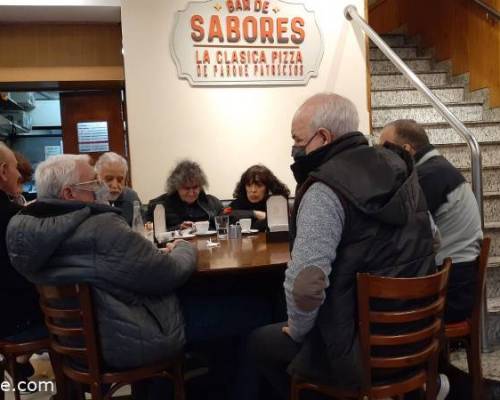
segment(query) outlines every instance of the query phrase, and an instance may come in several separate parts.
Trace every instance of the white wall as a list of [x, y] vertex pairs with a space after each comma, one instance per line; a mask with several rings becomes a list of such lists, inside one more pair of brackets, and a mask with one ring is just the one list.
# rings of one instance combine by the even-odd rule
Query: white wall
[[122, 0], [122, 19], [130, 147], [133, 185], [144, 202], [162, 193], [167, 173], [179, 159], [188, 157], [199, 162], [207, 174], [210, 185], [208, 192], [222, 198], [230, 198], [236, 182], [245, 169], [255, 163], [264, 163], [293, 190], [295, 185], [289, 166], [292, 161], [290, 154], [291, 145], [290, 124], [294, 112], [307, 97], [320, 91], [332, 91], [350, 98], [357, 106], [361, 121], [360, 130], [368, 133], [369, 119], [367, 104], [365, 45], [364, 38], [356, 36], [350, 23], [344, 18], [343, 9], [348, 4], [355, 4], [362, 16], [365, 9], [364, 0], [301, 0], [308, 8], [316, 11], [319, 24], [325, 39], [325, 52], [318, 77], [310, 80], [307, 86], [290, 87], [193, 88], [184, 80], [178, 79], [176, 68], [169, 51], [169, 42], [175, 11], [186, 8], [187, 0], [148, 0], [147, 8], [142, 0]]

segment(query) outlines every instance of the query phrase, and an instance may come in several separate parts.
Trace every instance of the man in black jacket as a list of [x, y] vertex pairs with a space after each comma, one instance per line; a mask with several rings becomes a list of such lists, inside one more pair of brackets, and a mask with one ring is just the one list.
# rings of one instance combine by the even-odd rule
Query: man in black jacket
[[[18, 184], [21, 175], [17, 169], [17, 161], [15, 155], [4, 143], [0, 141], [0, 267], [1, 278], [0, 283], [0, 304], [2, 308], [2, 322], [0, 326], [0, 338], [15, 342], [24, 342], [43, 338], [48, 335], [44, 325], [38, 301], [38, 294], [34, 286], [13, 268], [7, 253], [5, 237], [8, 224], [11, 219], [22, 207], [11, 200], [17, 196]], [[19, 373], [24, 377], [31, 375], [33, 371], [26, 357], [17, 359], [24, 367], [19, 367]]]
[[436, 264], [441, 265], [446, 257], [451, 257], [453, 263], [448, 283], [446, 308], [444, 316], [446, 322], [451, 323], [462, 321], [471, 316], [474, 299], [476, 276], [476, 260], [480, 252], [480, 242], [483, 236], [478, 205], [470, 186], [458, 169], [442, 156], [438, 152], [430, 142], [425, 130], [413, 120], [396, 120], [383, 128], [380, 139], [381, 143], [389, 142], [401, 146], [411, 154], [415, 161], [420, 185], [423, 190], [429, 209], [440, 232], [440, 246], [436, 255]]
[[424, 276], [434, 271], [433, 239], [426, 206], [411, 158], [402, 151], [370, 147], [364, 136], [357, 131], [358, 119], [355, 107], [349, 100], [334, 94], [319, 94], [306, 101], [296, 113], [292, 123], [292, 154], [296, 162], [291, 167], [298, 184], [296, 199], [291, 221], [291, 239], [292, 251], [284, 285], [287, 301], [288, 322], [267, 326], [255, 331], [250, 342], [250, 350], [259, 371], [283, 398], [288, 396], [289, 372], [320, 382], [351, 387], [359, 385], [361, 368], [357, 332], [356, 273], [367, 272], [381, 276], [406, 277]]

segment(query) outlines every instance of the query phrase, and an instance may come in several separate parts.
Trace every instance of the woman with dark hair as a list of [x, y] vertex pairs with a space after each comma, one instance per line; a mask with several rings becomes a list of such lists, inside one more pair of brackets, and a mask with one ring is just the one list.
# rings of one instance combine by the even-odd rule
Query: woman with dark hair
[[168, 229], [183, 229], [192, 226], [194, 222], [207, 220], [210, 221], [210, 230], [215, 228], [214, 217], [220, 214], [223, 208], [222, 203], [216, 197], [206, 194], [204, 190], [208, 185], [207, 179], [199, 164], [190, 160], [183, 160], [177, 164], [170, 174], [167, 180], [165, 189], [166, 193], [150, 201], [148, 205], [147, 218], [148, 221], [153, 221], [153, 215], [154, 209], [157, 204], [163, 204], [166, 212], [166, 224]]
[[284, 184], [266, 167], [262, 165], [255, 165], [248, 168], [242, 175], [240, 180], [236, 186], [233, 195], [235, 200], [230, 203], [231, 215], [234, 219], [252, 218], [252, 228], [263, 232], [267, 226], [266, 201], [270, 195], [281, 195], [288, 198], [290, 194], [288, 187]]

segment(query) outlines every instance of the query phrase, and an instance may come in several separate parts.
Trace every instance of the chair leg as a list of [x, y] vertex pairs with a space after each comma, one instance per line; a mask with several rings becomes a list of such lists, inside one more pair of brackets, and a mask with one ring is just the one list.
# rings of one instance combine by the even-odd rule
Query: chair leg
[[50, 362], [55, 376], [57, 393], [56, 398], [58, 400], [64, 400], [70, 396], [70, 392], [71, 388], [67, 379], [64, 374], [62, 366], [62, 357], [55, 352], [49, 349]]
[[175, 400], [185, 400], [186, 395], [185, 394], [185, 388], [182, 362], [180, 362], [175, 365], [173, 370], [174, 386], [174, 396]]
[[7, 359], [8, 367], [8, 371], [11, 377], [12, 381], [12, 388], [14, 395], [15, 400], [21, 400], [20, 394], [18, 390], [18, 385], [19, 383], [17, 374], [16, 369], [16, 357], [14, 356], [8, 356]]
[[92, 400], [103, 400], [103, 398], [102, 389], [100, 385], [96, 383], [94, 383], [90, 385], [91, 394]]
[[480, 341], [479, 334], [474, 334], [474, 333], [470, 335], [470, 340], [467, 347], [467, 357], [469, 373], [472, 383], [472, 400], [482, 400], [483, 382], [481, 360], [481, 354]]
[[296, 377], [292, 377], [290, 391], [290, 400], [299, 400], [300, 398], [300, 389], [298, 385], [298, 381]]

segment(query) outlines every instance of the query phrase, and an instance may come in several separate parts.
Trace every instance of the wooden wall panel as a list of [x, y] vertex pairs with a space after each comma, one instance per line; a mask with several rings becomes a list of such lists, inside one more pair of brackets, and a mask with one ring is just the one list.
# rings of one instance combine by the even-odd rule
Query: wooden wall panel
[[[434, 47], [436, 60], [452, 60], [454, 74], [470, 73], [470, 89], [474, 90], [486, 87], [490, 89], [490, 106], [495, 107], [500, 107], [500, 22], [494, 22], [486, 17], [486, 12], [470, 0], [382, 0], [370, 8], [369, 20], [371, 25], [380, 33], [386, 33], [405, 26], [409, 35], [420, 35], [422, 45], [426, 47]], [[492, 6], [500, 10], [500, 0], [485, 0]]]
[[0, 24], [0, 82], [32, 82], [55, 81], [87, 81], [124, 80], [121, 28], [120, 24]]
[[122, 47], [120, 24], [81, 24], [77, 25], [61, 24], [0, 24], [0, 67], [35, 67], [88, 66], [123, 66], [123, 61], [121, 51]]

